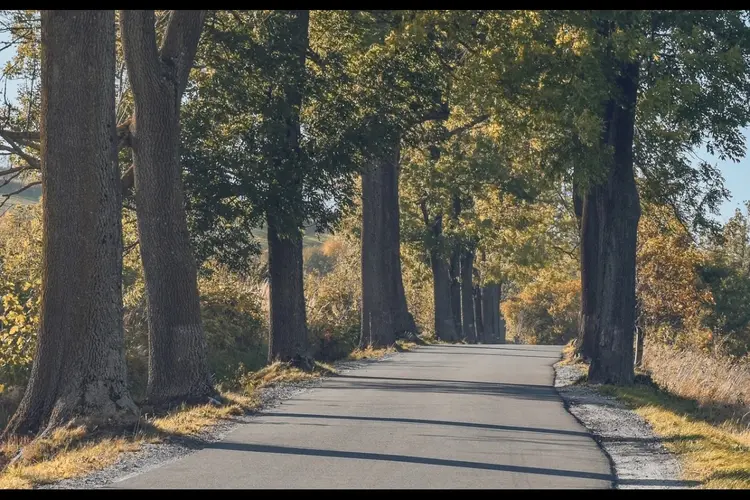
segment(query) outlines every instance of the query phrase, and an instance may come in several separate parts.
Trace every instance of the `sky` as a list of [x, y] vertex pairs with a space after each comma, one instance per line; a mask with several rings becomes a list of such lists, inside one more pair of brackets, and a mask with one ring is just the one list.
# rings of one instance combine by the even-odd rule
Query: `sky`
[[[742, 208], [742, 205], [745, 200], [750, 200], [750, 158], [746, 156], [741, 162], [737, 163], [729, 161], [722, 161], [718, 158], [714, 157], [704, 150], [699, 152], [700, 157], [709, 162], [718, 165], [725, 179], [725, 185], [731, 194], [731, 199], [722, 204], [719, 218], [724, 222], [733, 215], [736, 208]], [[0, 52], [0, 66], [4, 66], [13, 55], [13, 49], [8, 49]], [[0, 33], [0, 47], [9, 40], [7, 33]], [[9, 82], [8, 87], [9, 95], [15, 95], [15, 83]], [[746, 151], [747, 149], [747, 138], [750, 138], [750, 127], [743, 130], [743, 134], [746, 138]]]

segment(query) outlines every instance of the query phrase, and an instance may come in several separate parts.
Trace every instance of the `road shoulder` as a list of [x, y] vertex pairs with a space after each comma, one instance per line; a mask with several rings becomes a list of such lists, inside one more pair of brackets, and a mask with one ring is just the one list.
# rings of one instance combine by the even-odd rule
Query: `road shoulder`
[[566, 408], [592, 435], [610, 461], [615, 478], [615, 489], [678, 489], [689, 488], [691, 484], [680, 480], [681, 472], [680, 464], [676, 457], [667, 450], [646, 421], [615, 398], [601, 394], [596, 387], [580, 382], [585, 377], [578, 366], [559, 362], [554, 365], [555, 375], [554, 385], [564, 402]]
[[[113, 483], [148, 471], [180, 459], [211, 444], [220, 441], [235, 428], [272, 409], [289, 399], [320, 386], [325, 377], [315, 379], [295, 382], [286, 382], [260, 389], [258, 395], [261, 401], [253, 412], [227, 420], [220, 421], [197, 434], [155, 443], [143, 443], [138, 451], [122, 454], [114, 464], [86, 475], [39, 486], [34, 489], [78, 489], [105, 488]], [[391, 358], [399, 353], [395, 352], [375, 358], [352, 360], [343, 360], [332, 363], [337, 375], [342, 375]]]

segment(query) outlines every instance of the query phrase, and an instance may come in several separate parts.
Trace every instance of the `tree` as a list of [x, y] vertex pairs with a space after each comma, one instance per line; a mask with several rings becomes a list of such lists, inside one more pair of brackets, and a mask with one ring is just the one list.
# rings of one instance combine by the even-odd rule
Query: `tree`
[[202, 46], [197, 57], [202, 70], [196, 72], [195, 85], [188, 89], [188, 101], [185, 107], [183, 152], [189, 198], [199, 228], [234, 227], [249, 237], [253, 229], [263, 225], [269, 236], [269, 278], [271, 291], [269, 360], [307, 358], [307, 331], [303, 289], [301, 230], [312, 225], [319, 231], [330, 229], [354, 197], [354, 175], [359, 167], [357, 155], [364, 129], [356, 123], [349, 75], [337, 44], [343, 39], [337, 19], [344, 11], [217, 11], [206, 27], [207, 43]]
[[[601, 170], [605, 177], [589, 179], [583, 200], [582, 227], [583, 345], [592, 345], [590, 381], [629, 384], [633, 379], [633, 336], [635, 328], [635, 259], [640, 200], [636, 179], [639, 172], [646, 179], [647, 193], [672, 205], [680, 216], [681, 208], [694, 206], [691, 202], [677, 208], [674, 199], [687, 192], [696, 193], [697, 185], [705, 178], [706, 193], [694, 211], [697, 223], [703, 222], [702, 212], [715, 206], [725, 192], [713, 169], [701, 164], [698, 169], [689, 168], [689, 152], [705, 143], [709, 151], [719, 151], [721, 156], [736, 159], [742, 156], [740, 129], [750, 121], [750, 84], [746, 76], [750, 63], [748, 39], [747, 13], [739, 11], [728, 12], [620, 11], [582, 16], [589, 34], [590, 60], [606, 82], [606, 95], [592, 101], [591, 107], [601, 119], [604, 131], [599, 146], [605, 155]], [[654, 186], [667, 187], [665, 196], [654, 196]], [[588, 297], [596, 297], [592, 304], [586, 304]]]
[[42, 46], [41, 163], [44, 194], [44, 222], [43, 289], [40, 330], [30, 380], [21, 403], [4, 434], [20, 434], [57, 426], [76, 418], [95, 423], [123, 422], [137, 418], [137, 410], [127, 390], [123, 341], [122, 304], [122, 269], [121, 198], [116, 157], [117, 141], [114, 105], [115, 29], [114, 11], [43, 11], [41, 18], [41, 40]]
[[[282, 204], [268, 206], [267, 215], [269, 254], [270, 332], [269, 337], [269, 362], [279, 359], [284, 361], [304, 359], [308, 354], [308, 341], [303, 278], [302, 234], [299, 227], [304, 225], [304, 216], [292, 213], [291, 221]], [[272, 34], [271, 50], [279, 50], [276, 45], [281, 45], [280, 50], [288, 57], [281, 68], [286, 74], [277, 75], [283, 78], [283, 101], [279, 107], [287, 144], [286, 156], [275, 155], [276, 169], [285, 174], [279, 179], [294, 200], [294, 207], [301, 205], [303, 175], [301, 171], [305, 168], [300, 146], [300, 119], [305, 81], [305, 70], [306, 56], [309, 49], [309, 11], [277, 12], [278, 17], [284, 17], [285, 29], [280, 30], [283, 36]]]
[[130, 130], [134, 161], [135, 191], [139, 235], [149, 307], [149, 363], [148, 400], [159, 404], [180, 401], [201, 401], [215, 392], [210, 379], [206, 356], [206, 345], [201, 321], [196, 266], [189, 236], [181, 180], [179, 147], [180, 105], [200, 37], [205, 11], [172, 11], [161, 46], [157, 48], [154, 11], [121, 11], [121, 26], [124, 54], [133, 94], [135, 111]]

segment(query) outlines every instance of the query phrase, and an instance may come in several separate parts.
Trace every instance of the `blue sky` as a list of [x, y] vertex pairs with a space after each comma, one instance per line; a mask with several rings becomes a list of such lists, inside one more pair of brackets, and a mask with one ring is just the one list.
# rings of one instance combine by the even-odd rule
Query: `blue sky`
[[[705, 151], [702, 151], [698, 154], [705, 160], [718, 165], [725, 179], [725, 185], [729, 190], [732, 196], [730, 200], [724, 202], [721, 208], [720, 218], [725, 221], [733, 214], [736, 208], [742, 208], [742, 203], [746, 200], [750, 200], [750, 158], [747, 157], [740, 162], [736, 163], [729, 161], [723, 161], [709, 154]], [[4, 65], [12, 57], [13, 53], [12, 49], [8, 49], [0, 52], [0, 65]], [[0, 46], [8, 40], [7, 34], [0, 34]], [[8, 86], [9, 94], [14, 95], [15, 86], [12, 81]], [[746, 138], [750, 137], [750, 128], [745, 128], [743, 134]], [[746, 141], [746, 151], [747, 149], [747, 139]]]

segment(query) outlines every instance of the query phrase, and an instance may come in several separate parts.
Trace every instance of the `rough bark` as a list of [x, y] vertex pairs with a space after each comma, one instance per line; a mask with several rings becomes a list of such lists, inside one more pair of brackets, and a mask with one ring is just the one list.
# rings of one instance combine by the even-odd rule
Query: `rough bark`
[[201, 319], [196, 266], [188, 232], [179, 159], [179, 123], [180, 101], [200, 37], [205, 11], [173, 11], [161, 49], [157, 49], [153, 11], [126, 11], [121, 11], [121, 30], [125, 59], [134, 99], [134, 118], [131, 128], [138, 226], [148, 304], [149, 342], [149, 370], [147, 398], [153, 404], [203, 400], [214, 393], [207, 364], [206, 345]]
[[30, 379], [21, 403], [6, 429], [6, 435], [32, 433], [45, 428], [49, 429], [75, 418], [90, 423], [121, 423], [137, 419], [137, 409], [127, 391], [122, 315], [122, 255], [121, 200], [116, 151], [117, 144], [115, 116], [115, 11], [95, 10], [80, 11], [58, 10], [41, 12], [42, 71], [41, 76], [41, 158], [44, 224], [42, 296], [39, 334]]
[[[460, 264], [461, 250], [458, 245], [454, 245], [450, 258], [451, 296], [451, 308], [454, 318], [454, 322], [456, 331], [459, 335], [463, 335], [461, 308]], [[452, 202], [452, 210], [451, 217], [456, 224], [461, 210], [460, 199], [454, 195]]]
[[486, 343], [486, 340], [484, 330], [484, 324], [482, 312], [482, 288], [478, 286], [474, 286], [473, 295], [474, 293], [474, 304], [475, 322], [476, 338], [477, 342]]
[[[299, 229], [303, 221], [293, 220], [290, 228], [285, 226], [272, 210], [268, 218], [270, 313], [269, 362], [276, 360], [291, 361], [301, 368], [312, 369], [314, 365], [308, 355], [308, 334], [306, 320], [306, 306], [304, 294], [303, 251], [302, 236]], [[299, 171], [300, 149], [300, 111], [303, 99], [302, 88], [307, 50], [309, 46], [309, 10], [291, 11], [289, 19], [292, 37], [289, 46], [294, 64], [289, 65], [290, 76], [284, 86], [283, 118], [288, 144], [288, 153], [278, 160], [277, 171], [289, 173], [281, 182], [288, 182], [286, 192], [298, 198], [302, 197], [301, 187], [302, 179]], [[293, 162], [286, 166], [283, 162]]]
[[[451, 280], [449, 267], [447, 261], [440, 251], [442, 236], [442, 214], [435, 219], [431, 227], [433, 242], [430, 252], [430, 257], [433, 279], [434, 305], [434, 325], [436, 337], [441, 340], [451, 342], [458, 339], [451, 307]], [[429, 224], [425, 210], [425, 222]]]
[[463, 335], [461, 308], [461, 296], [460, 273], [460, 260], [461, 254], [459, 249], [455, 248], [451, 253], [449, 265], [451, 305], [451, 312], [453, 316], [454, 327], [459, 336]]
[[581, 308], [579, 324], [579, 333], [576, 345], [576, 354], [583, 359], [589, 360], [593, 357], [597, 340], [598, 331], [597, 302], [599, 291], [598, 279], [599, 275], [598, 269], [599, 265], [600, 229], [599, 216], [597, 208], [597, 201], [602, 195], [600, 186], [593, 186], [586, 194], [582, 203], [582, 212], [580, 228], [581, 234], [580, 254], [581, 264]]
[[634, 376], [634, 340], [636, 312], [636, 256], [637, 228], [640, 215], [640, 203], [635, 179], [633, 161], [633, 143], [638, 80], [638, 63], [626, 63], [621, 65], [616, 84], [622, 96], [607, 107], [611, 115], [608, 142], [614, 149], [614, 160], [606, 182], [602, 186], [601, 196], [596, 197], [595, 202], [600, 228], [598, 270], [598, 298], [595, 315], [598, 319], [598, 336], [589, 372], [589, 379], [592, 383], [625, 384], [632, 383]]
[[384, 185], [387, 190], [384, 197], [386, 202], [385, 207], [386, 231], [384, 235], [387, 239], [387, 249], [389, 258], [386, 263], [388, 275], [392, 277], [390, 282], [392, 286], [389, 295], [392, 309], [394, 313], [393, 318], [394, 326], [397, 337], [407, 333], [417, 334], [417, 329], [415, 321], [408, 309], [403, 281], [400, 246], [400, 216], [399, 193], [400, 161], [400, 147], [396, 147], [394, 156], [388, 166], [383, 172], [385, 179]]
[[384, 236], [385, 228], [383, 212], [384, 212], [382, 166], [378, 163], [365, 170], [362, 174], [362, 207], [361, 264], [362, 286], [362, 332], [360, 342], [361, 347], [372, 346], [385, 346], [393, 344], [396, 339], [392, 316], [387, 298], [390, 287], [386, 281], [386, 256]]
[[360, 341], [361, 345], [383, 346], [393, 344], [400, 333], [417, 331], [407, 306], [403, 286], [400, 258], [398, 184], [399, 140], [395, 139], [384, 151], [382, 156], [362, 173], [362, 208], [363, 214], [362, 237], [362, 335]]
[[634, 363], [635, 367], [640, 367], [642, 366], [644, 350], [644, 333], [641, 328], [637, 328], [636, 333], [636, 344], [635, 361]]
[[476, 343], [476, 337], [473, 298], [473, 273], [474, 251], [471, 247], [464, 250], [461, 255], [461, 304], [463, 335], [466, 340], [470, 343]]
[[500, 284], [488, 284], [483, 287], [482, 294], [482, 313], [484, 324], [485, 337], [487, 337], [487, 342], [494, 342], [505, 343], [505, 334], [499, 309], [500, 295]]
[[[302, 237], [299, 232], [281, 236], [276, 232], [276, 224], [268, 222], [268, 239], [270, 316], [269, 361], [279, 360], [307, 363], [308, 334], [306, 320], [306, 305], [304, 300]], [[311, 366], [299, 366], [307, 368]]]

